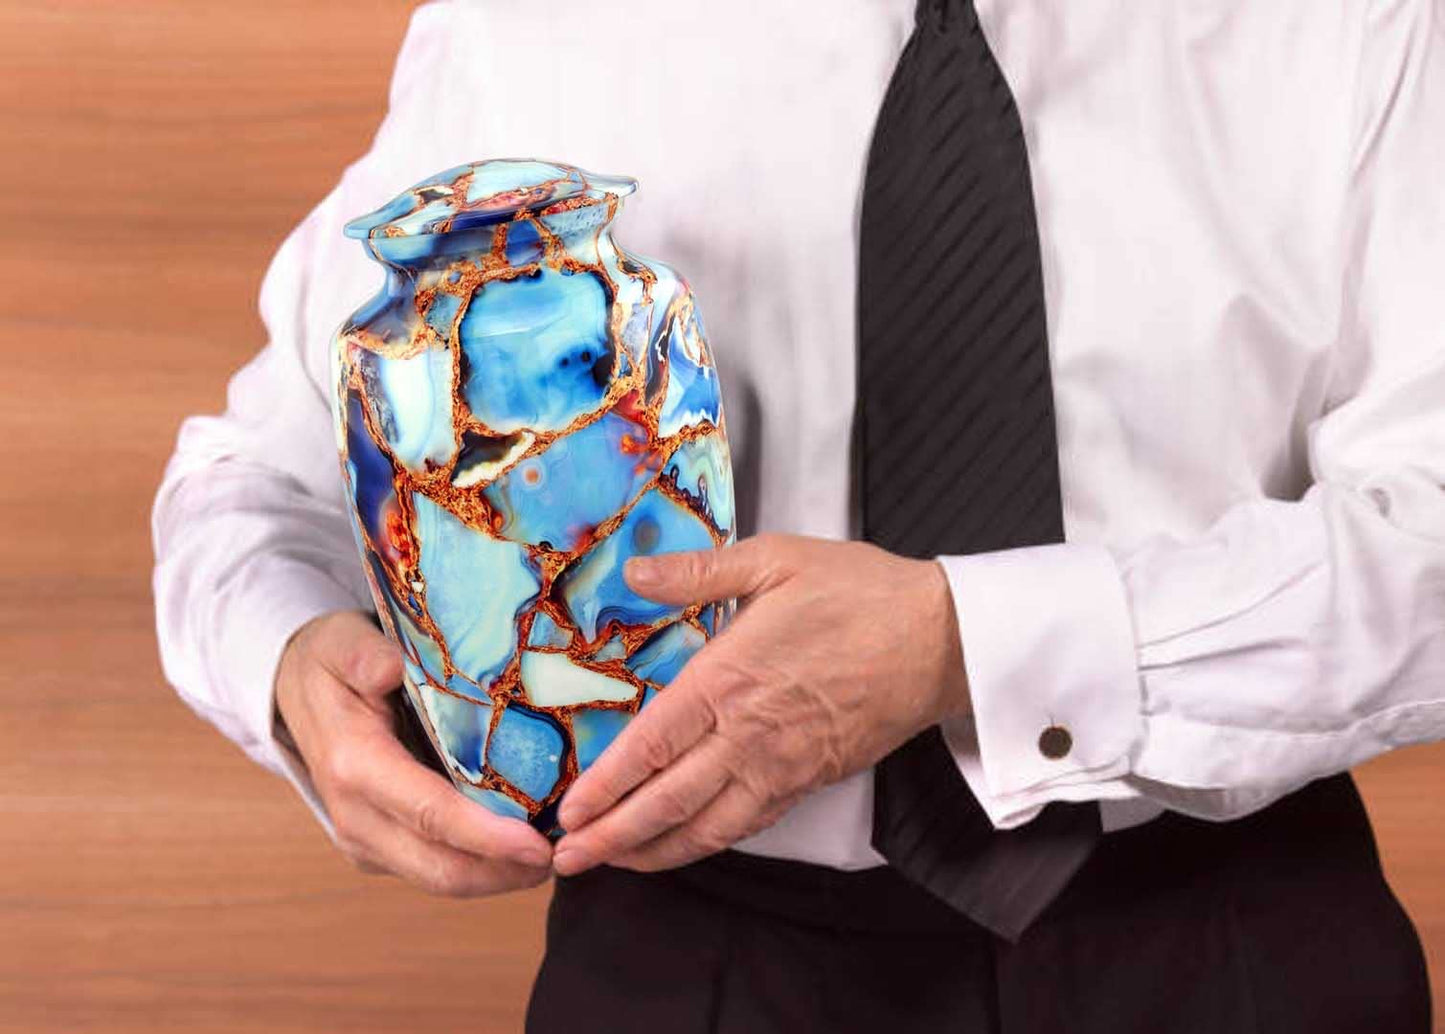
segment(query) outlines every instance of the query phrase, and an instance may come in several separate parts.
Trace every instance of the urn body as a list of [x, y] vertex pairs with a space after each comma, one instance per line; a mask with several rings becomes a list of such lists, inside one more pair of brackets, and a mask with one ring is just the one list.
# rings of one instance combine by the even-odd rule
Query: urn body
[[612, 238], [612, 222], [635, 183], [549, 162], [497, 160], [456, 167], [425, 180], [346, 228], [386, 270], [385, 285], [335, 335], [332, 357], [334, 414], [346, 501], [380, 621], [403, 651], [407, 697], [458, 789], [491, 809], [556, 834], [555, 807], [570, 783], [729, 618], [731, 600], [675, 608], [634, 595], [622, 578], [623, 563], [634, 555], [720, 547], [735, 538], [732, 476], [717, 371], [691, 290], [668, 266], [624, 252]]

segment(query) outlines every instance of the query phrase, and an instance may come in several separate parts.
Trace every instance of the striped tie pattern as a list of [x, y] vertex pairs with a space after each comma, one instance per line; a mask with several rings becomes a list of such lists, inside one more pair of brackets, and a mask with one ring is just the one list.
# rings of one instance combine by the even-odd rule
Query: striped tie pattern
[[[962, 554], [1063, 541], [1063, 526], [1039, 246], [1022, 125], [1010, 89], [991, 53], [970, 0], [920, 0], [915, 27], [892, 77], [877, 119], [866, 172], [861, 219], [858, 327], [857, 489], [865, 538], [891, 551], [913, 557]], [[895, 869], [1002, 936], [1016, 940], [1084, 862], [1099, 837], [1098, 806], [1054, 804], [1016, 831], [996, 832], [962, 779], [936, 726], [884, 758], [877, 768], [873, 844]]]

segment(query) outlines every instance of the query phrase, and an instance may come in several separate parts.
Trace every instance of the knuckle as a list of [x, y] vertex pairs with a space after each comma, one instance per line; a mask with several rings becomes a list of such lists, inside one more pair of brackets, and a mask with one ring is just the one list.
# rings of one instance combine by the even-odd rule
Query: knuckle
[[[592, 780], [591, 790], [593, 795], [587, 800], [590, 806], [587, 810], [589, 820], [600, 815], [610, 806], [623, 797], [629, 788], [625, 781], [625, 772], [610, 767], [605, 770], [600, 768], [592, 770], [588, 773]], [[579, 795], [576, 800], [580, 802], [583, 798]]]
[[711, 580], [716, 567], [715, 551], [711, 550], [702, 550], [681, 554], [678, 561], [681, 576], [687, 585], [702, 586]]
[[813, 758], [814, 777], [810, 782], [821, 784], [836, 782], [844, 778], [849, 769], [844, 748], [837, 742], [831, 739], [825, 741]]
[[378, 651], [375, 643], [368, 637], [355, 637], [341, 647], [338, 662], [339, 672], [349, 686], [358, 687], [367, 686], [376, 681], [375, 672], [378, 666]]
[[758, 716], [758, 706], [737, 678], [724, 675], [711, 683], [705, 698], [713, 713], [713, 721], [717, 727], [731, 729], [756, 728]]
[[413, 819], [416, 830], [425, 838], [431, 840], [439, 840], [444, 826], [445, 807], [436, 795], [419, 799], [414, 808]]
[[728, 729], [728, 735], [739, 743], [749, 745], [752, 752], [763, 752], [770, 756], [778, 753], [778, 741], [790, 726], [784, 709], [766, 699], [766, 694], [750, 692], [745, 688], [723, 686], [715, 701], [718, 727]]
[[697, 673], [701, 702], [712, 711], [710, 718], [714, 723], [746, 715], [752, 704], [748, 690], [757, 685], [757, 679], [746, 661], [732, 656], [710, 656], [705, 652], [698, 655]]
[[645, 726], [638, 729], [638, 745], [639, 755], [644, 765], [652, 772], [666, 767], [672, 760], [672, 746], [668, 739], [660, 733]]
[[716, 821], [700, 821], [691, 825], [684, 830], [680, 838], [685, 849], [692, 855], [707, 855], [715, 853], [727, 847], [731, 841], [726, 831]]
[[770, 764], [749, 766], [738, 778], [739, 786], [757, 806], [763, 806], [787, 796], [791, 780], [781, 766]]
[[325, 754], [321, 765], [322, 775], [338, 792], [349, 793], [360, 787], [364, 766], [355, 747], [345, 746], [336, 746]]
[[745, 784], [752, 778], [757, 764], [756, 758], [739, 743], [731, 739], [726, 739], [727, 749], [720, 756], [719, 761], [730, 781]]
[[595, 857], [611, 858], [623, 853], [622, 846], [622, 835], [611, 828], [598, 828], [588, 833], [591, 837], [591, 852]]
[[653, 805], [653, 810], [658, 820], [668, 827], [676, 826], [686, 820], [693, 812], [688, 795], [682, 789], [675, 787], [660, 787], [656, 790]]

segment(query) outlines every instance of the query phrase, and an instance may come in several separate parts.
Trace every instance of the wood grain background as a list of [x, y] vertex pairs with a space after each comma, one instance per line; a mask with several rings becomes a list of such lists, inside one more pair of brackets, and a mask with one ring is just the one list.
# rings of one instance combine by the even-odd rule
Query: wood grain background
[[[452, 1027], [480, 1033], [517, 1031], [539, 952], [546, 890], [484, 903], [437, 902], [388, 881], [356, 875], [332, 850], [300, 802], [181, 706], [162, 681], [153, 643], [147, 510], [181, 416], [220, 408], [226, 377], [263, 342], [253, 300], [266, 262], [285, 233], [365, 148], [384, 107], [388, 74], [410, 7], [396, 0], [234, 3], [217, 0], [0, 0], [0, 320], [5, 342], [0, 377], [0, 440], [7, 446], [0, 498], [0, 1031], [411, 1031]], [[1438, 998], [1445, 953], [1445, 746], [1398, 753], [1360, 772], [1392, 879], [1430, 944]]]

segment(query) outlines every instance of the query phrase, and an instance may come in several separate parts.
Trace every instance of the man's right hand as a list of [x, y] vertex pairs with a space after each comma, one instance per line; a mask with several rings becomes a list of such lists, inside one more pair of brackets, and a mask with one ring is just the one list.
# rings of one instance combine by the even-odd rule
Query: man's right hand
[[399, 650], [359, 611], [340, 611], [319, 616], [302, 627], [287, 644], [279, 666], [275, 691], [278, 710], [302, 755], [333, 824], [338, 846], [362, 871], [394, 873], [430, 893], [464, 897], [488, 895], [538, 885], [551, 874], [552, 847], [544, 837], [522, 821], [498, 816], [460, 794], [444, 777], [418, 763], [396, 738], [393, 713], [386, 698], [402, 684], [402, 660]]

